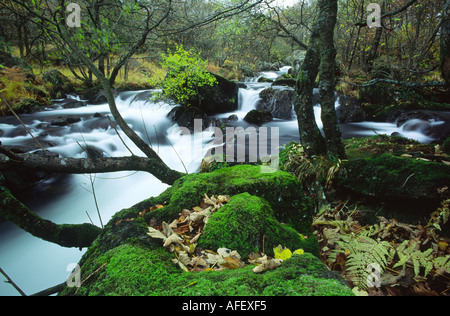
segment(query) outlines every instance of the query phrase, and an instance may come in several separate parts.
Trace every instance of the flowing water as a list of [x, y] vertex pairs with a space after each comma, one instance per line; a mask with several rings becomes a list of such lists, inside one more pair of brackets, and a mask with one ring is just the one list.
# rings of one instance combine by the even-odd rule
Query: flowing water
[[[95, 225], [100, 225], [92, 189], [94, 188], [103, 224], [107, 222], [114, 213], [151, 196], [156, 196], [168, 187], [146, 172], [119, 172], [92, 175], [72, 175], [57, 179], [50, 180], [39, 185], [46, 190], [39, 191], [26, 201], [27, 205], [40, 216], [58, 223], [80, 223], [87, 222], [91, 219]], [[63, 156], [76, 158], [87, 157], [84, 148], [90, 147], [104, 156], [116, 157], [130, 155], [130, 151], [137, 155], [143, 155], [121, 132], [113, 128], [107, 116], [110, 114], [107, 104], [85, 106], [77, 108], [63, 109], [56, 100], [54, 106], [46, 111], [20, 116], [28, 128], [44, 147]], [[150, 143], [154, 149], [171, 168], [190, 173], [197, 171], [204, 156], [210, 147], [213, 139], [213, 130], [206, 130], [199, 134], [183, 135], [175, 124], [166, 117], [173, 105], [148, 101], [152, 91], [121, 92], [116, 98], [117, 105], [124, 119], [142, 138]], [[84, 252], [74, 248], [64, 248], [34, 237], [8, 222], [0, 221], [0, 266], [28, 295], [62, 282], [70, 275], [66, 269], [69, 264], [78, 262]], [[399, 127], [394, 123], [384, 123], [366, 122], [342, 124], [343, 137], [353, 137], [396, 133], [424, 142], [429, 142], [433, 140], [413, 123], [420, 123], [409, 121]], [[259, 99], [259, 93], [271, 85], [267, 83], [257, 83], [257, 78], [246, 81], [247, 88], [241, 88], [239, 92], [239, 107], [237, 111], [215, 116], [219, 119], [235, 114], [238, 118], [236, 125], [249, 126], [243, 119], [246, 113], [254, 108]], [[28, 149], [36, 147], [35, 142], [13, 118], [3, 118], [0, 124], [0, 140], [3, 145], [21, 146]], [[295, 118], [289, 121], [276, 119], [263, 125], [269, 127], [279, 127], [279, 145], [299, 140], [297, 121]], [[0, 274], [0, 295], [18, 295], [12, 286], [2, 281], [6, 280]], [[269, 78], [275, 78], [279, 75], [287, 72], [288, 67], [284, 67], [277, 72], [265, 72], [260, 75]], [[71, 124], [54, 124], [70, 117], [81, 121]], [[316, 123], [321, 127], [320, 114], [320, 105], [315, 105]], [[426, 122], [430, 124], [442, 124], [442, 122]], [[70, 98], [80, 101], [78, 97], [73, 96]], [[338, 97], [335, 106], [340, 106]]]

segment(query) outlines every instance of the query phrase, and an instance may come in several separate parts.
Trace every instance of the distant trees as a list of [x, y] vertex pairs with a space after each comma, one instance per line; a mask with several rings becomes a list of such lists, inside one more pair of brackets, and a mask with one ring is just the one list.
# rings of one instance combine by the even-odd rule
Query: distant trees
[[381, 7], [381, 27], [369, 28], [366, 23], [367, 7], [370, 1], [340, 0], [338, 19], [336, 30], [336, 43], [338, 60], [340, 61], [342, 70], [347, 71], [354, 69], [364, 69], [368, 71], [379, 69], [385, 69], [384, 76], [399, 80], [417, 80], [421, 78], [431, 70], [436, 70], [439, 59], [439, 33], [443, 20], [443, 7], [445, 0], [428, 1], [424, 0], [410, 0], [406, 1], [394, 0], [376, 1]]

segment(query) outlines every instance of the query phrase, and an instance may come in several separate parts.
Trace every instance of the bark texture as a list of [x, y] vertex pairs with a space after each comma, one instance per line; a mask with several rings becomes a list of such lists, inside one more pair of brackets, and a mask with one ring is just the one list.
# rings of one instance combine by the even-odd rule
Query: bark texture
[[450, 84], [450, 0], [446, 0], [444, 5], [443, 12], [443, 21], [441, 29], [441, 53], [440, 51], [441, 57], [441, 69], [442, 75], [446, 82], [448, 87]]
[[318, 44], [320, 28], [316, 25], [311, 36], [309, 47], [307, 51], [298, 76], [296, 88], [296, 96], [294, 105], [294, 109], [297, 115], [299, 130], [300, 141], [304, 148], [306, 153], [310, 156], [315, 155], [322, 155], [326, 154], [326, 147], [325, 142], [316, 123], [314, 114], [313, 103], [313, 89], [318, 72], [318, 68], [320, 63], [320, 56]]
[[[342, 144], [341, 133], [338, 125], [334, 103], [335, 77], [335, 62], [336, 52], [333, 41], [337, 12], [337, 0], [321, 0], [318, 2], [320, 13], [312, 33], [309, 46], [297, 80], [295, 105], [294, 105], [298, 120], [299, 128], [300, 140], [308, 156], [329, 154], [341, 158], [345, 156], [344, 148]], [[316, 78], [318, 74], [320, 78], [319, 87], [322, 112], [321, 116], [325, 138], [321, 134], [315, 121], [313, 103], [313, 90]]]
[[337, 15], [337, 0], [331, 1], [324, 1], [322, 9], [321, 19], [323, 19], [320, 35], [320, 44], [321, 60], [319, 68], [320, 77], [319, 88], [319, 98], [321, 106], [321, 119], [322, 119], [326, 145], [328, 154], [340, 158], [345, 158], [345, 150], [341, 140], [341, 132], [338, 125], [335, 107], [335, 95], [334, 97], [335, 88], [336, 50], [334, 44], [334, 31]]

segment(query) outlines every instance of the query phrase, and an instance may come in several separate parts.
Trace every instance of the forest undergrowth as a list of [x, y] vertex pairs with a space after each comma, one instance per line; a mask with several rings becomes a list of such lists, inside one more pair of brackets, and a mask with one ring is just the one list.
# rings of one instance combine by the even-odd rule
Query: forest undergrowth
[[321, 259], [331, 270], [338, 271], [346, 280], [356, 295], [385, 296], [402, 296], [406, 295], [435, 296], [448, 296], [450, 284], [450, 238], [441, 235], [442, 227], [448, 222], [450, 215], [450, 199], [443, 201], [441, 207], [432, 213], [426, 225], [414, 225], [400, 222], [395, 219], [387, 219], [382, 216], [378, 217], [378, 223], [370, 225], [363, 225], [360, 221], [364, 212], [354, 205], [350, 206], [340, 200], [333, 208], [324, 209], [315, 219], [313, 223], [314, 234], [319, 241], [321, 252]]

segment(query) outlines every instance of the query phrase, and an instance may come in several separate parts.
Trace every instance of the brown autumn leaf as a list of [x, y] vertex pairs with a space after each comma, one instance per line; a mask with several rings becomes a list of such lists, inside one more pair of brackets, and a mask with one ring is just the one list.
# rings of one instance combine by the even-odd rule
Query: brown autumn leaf
[[228, 256], [223, 258], [225, 262], [223, 262], [219, 263], [220, 267], [222, 267], [226, 269], [236, 269], [242, 267], [242, 263], [240, 259], [237, 258], [232, 256]]

